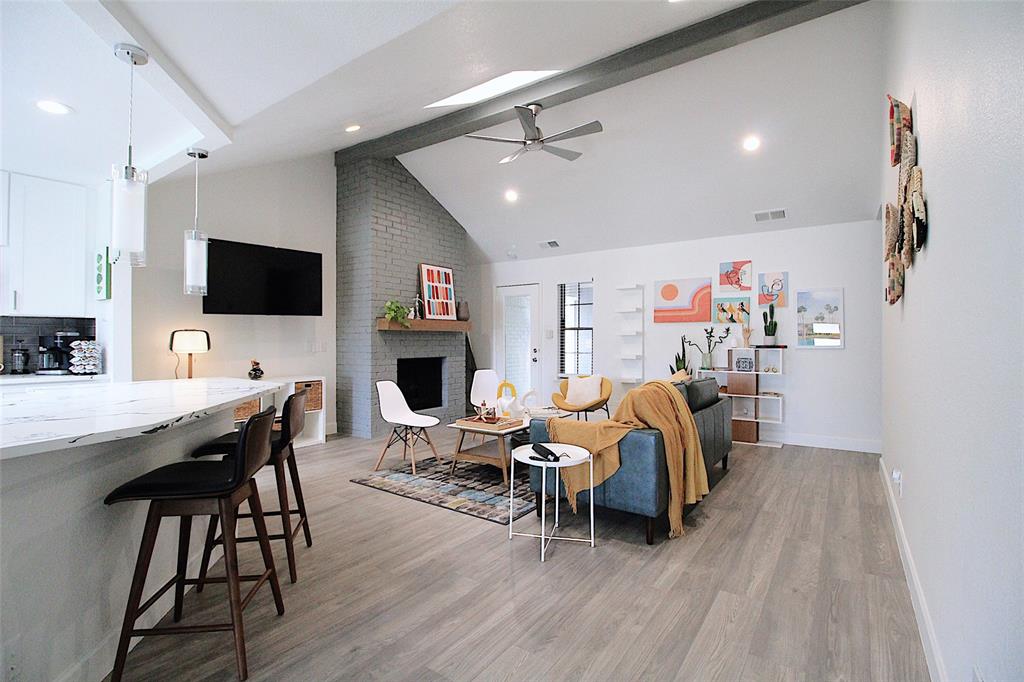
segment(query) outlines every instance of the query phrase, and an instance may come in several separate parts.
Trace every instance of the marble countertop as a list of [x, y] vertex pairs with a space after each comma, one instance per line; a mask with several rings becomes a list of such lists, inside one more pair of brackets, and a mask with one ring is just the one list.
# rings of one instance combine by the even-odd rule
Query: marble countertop
[[215, 414], [249, 400], [275, 392], [282, 387], [280, 383], [264, 380], [258, 382], [231, 378], [201, 378], [159, 381], [46, 384], [20, 386], [0, 385], [0, 460], [83, 445], [149, 435]]
[[44, 375], [32, 373], [30, 374], [4, 374], [0, 375], [0, 386], [8, 385], [12, 386], [36, 384], [88, 382], [92, 381], [103, 382], [109, 381], [110, 377], [106, 374], [88, 375], [76, 375], [72, 374], [62, 375]]

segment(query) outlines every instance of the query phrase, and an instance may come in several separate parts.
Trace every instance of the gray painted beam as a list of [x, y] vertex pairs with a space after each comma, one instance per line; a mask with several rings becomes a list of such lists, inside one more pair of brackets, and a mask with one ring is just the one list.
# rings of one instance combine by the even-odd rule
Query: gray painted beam
[[389, 158], [515, 119], [513, 105], [537, 102], [549, 108], [667, 69], [860, 3], [866, 0], [759, 0], [637, 45], [573, 70], [559, 74], [497, 97], [401, 130], [336, 151], [335, 162], [338, 167], [366, 157]]

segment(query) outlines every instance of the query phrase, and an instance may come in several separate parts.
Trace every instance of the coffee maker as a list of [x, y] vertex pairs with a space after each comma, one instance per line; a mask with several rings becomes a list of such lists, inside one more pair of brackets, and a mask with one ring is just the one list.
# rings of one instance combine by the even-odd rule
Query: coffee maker
[[73, 331], [57, 331], [52, 335], [39, 336], [39, 354], [37, 374], [44, 375], [65, 375], [71, 373], [70, 368], [71, 351], [70, 343], [80, 338], [79, 332]]

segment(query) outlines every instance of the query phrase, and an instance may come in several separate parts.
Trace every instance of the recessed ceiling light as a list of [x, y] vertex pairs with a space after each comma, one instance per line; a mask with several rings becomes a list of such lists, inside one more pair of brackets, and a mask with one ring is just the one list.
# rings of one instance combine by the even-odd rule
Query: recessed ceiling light
[[558, 70], [542, 70], [538, 71], [514, 71], [507, 73], [428, 105], [423, 108], [431, 108], [471, 104], [482, 101], [558, 73]]
[[760, 147], [761, 143], [760, 139], [754, 135], [749, 135], [743, 139], [742, 146], [747, 151], [756, 151]]
[[40, 100], [36, 102], [36, 107], [47, 113], [59, 115], [65, 115], [73, 111], [71, 107], [57, 101], [51, 100]]
[[517, 201], [519, 196], [517, 191], [513, 189], [509, 189], [504, 193], [504, 197], [508, 202], [513, 203]]
[[350, 125], [345, 128], [345, 132], [350, 133], [352, 133], [360, 130], [361, 126], [357, 124], [352, 124], [354, 125]]

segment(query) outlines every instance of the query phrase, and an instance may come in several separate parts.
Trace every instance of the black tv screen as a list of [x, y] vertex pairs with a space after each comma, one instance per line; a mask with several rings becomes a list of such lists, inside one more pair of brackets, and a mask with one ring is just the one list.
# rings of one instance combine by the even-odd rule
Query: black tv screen
[[208, 249], [208, 292], [203, 301], [203, 313], [208, 314], [288, 315], [322, 316], [322, 254], [210, 238]]

